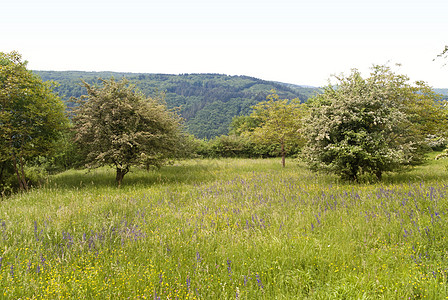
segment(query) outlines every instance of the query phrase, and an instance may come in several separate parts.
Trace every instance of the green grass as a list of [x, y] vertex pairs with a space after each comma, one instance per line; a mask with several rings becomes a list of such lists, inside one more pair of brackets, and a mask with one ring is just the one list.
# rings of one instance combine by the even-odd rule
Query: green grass
[[50, 177], [44, 187], [0, 201], [0, 298], [9, 299], [160, 299], [441, 299], [447, 297], [448, 257], [448, 241], [444, 235], [448, 230], [448, 161], [431, 161], [407, 173], [386, 175], [382, 184], [352, 184], [340, 182], [336, 177], [309, 172], [303, 165], [289, 161], [284, 170], [278, 160], [221, 159], [217, 160], [191, 160], [164, 167], [158, 171], [134, 170], [126, 176], [121, 189], [115, 187], [113, 170], [105, 168], [89, 172], [72, 170]]

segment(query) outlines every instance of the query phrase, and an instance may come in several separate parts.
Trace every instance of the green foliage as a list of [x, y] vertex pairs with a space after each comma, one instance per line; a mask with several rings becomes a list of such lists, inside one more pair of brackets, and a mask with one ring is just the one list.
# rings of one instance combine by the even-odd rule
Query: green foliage
[[15, 176], [14, 171], [12, 164], [8, 161], [4, 161], [0, 162], [0, 195], [2, 199], [6, 194], [7, 196], [19, 188], [19, 182], [17, 181], [17, 177]]
[[[3, 199], [17, 191], [20, 187], [19, 183], [12, 164], [5, 162], [0, 163], [0, 176], [1, 180], [0, 193], [0, 199]], [[38, 188], [42, 187], [49, 175], [44, 165], [39, 164], [36, 160], [26, 162], [26, 163], [23, 167], [24, 178], [26, 179], [27, 186], [29, 190], [31, 187]]]
[[133, 165], [160, 166], [168, 159], [176, 155], [183, 144], [184, 138], [180, 130], [181, 120], [174, 111], [167, 110], [165, 105], [161, 99], [146, 97], [142, 94], [134, 91], [132, 86], [128, 86], [126, 80], [117, 81], [113, 80], [103, 80], [103, 87], [101, 88], [84, 83], [89, 95], [79, 99], [79, 107], [77, 107], [73, 118], [76, 142], [87, 152], [87, 167], [93, 168], [105, 165], [113, 165], [117, 171], [116, 180], [119, 187], [123, 178]]
[[446, 61], [448, 60], [448, 46], [445, 46], [444, 50], [438, 55], [437, 54], [437, 58], [440, 58]]
[[242, 157], [249, 158], [253, 152], [253, 146], [248, 139], [239, 136], [233, 135], [228, 136], [224, 135], [215, 138], [209, 142], [209, 155], [212, 157]]
[[198, 157], [201, 158], [264, 158], [277, 157], [281, 154], [279, 150], [280, 146], [277, 144], [263, 144], [255, 142], [247, 136], [231, 134], [229, 135], [224, 135], [216, 137], [211, 140], [198, 139], [191, 137], [189, 142], [190, 158]]
[[438, 134], [446, 130], [446, 118], [445, 114], [437, 102], [438, 98], [424, 83], [418, 82], [414, 85], [410, 85], [406, 76], [394, 74], [387, 66], [375, 66], [369, 78], [363, 79], [357, 70], [353, 70], [351, 75], [347, 77], [338, 77], [338, 85], [326, 87], [323, 94], [318, 95], [309, 101], [310, 115], [305, 121], [305, 132], [307, 139], [307, 144], [305, 156], [313, 169], [325, 170], [336, 174], [344, 179], [357, 180], [362, 176], [381, 178], [383, 172], [398, 170], [405, 166], [422, 162], [425, 145], [424, 139], [429, 134]]
[[59, 83], [57, 90], [63, 99], [67, 101], [71, 97], [78, 98], [88, 92], [80, 83], [81, 79], [91, 84], [101, 84], [98, 77], [107, 78], [127, 78], [136, 88], [147, 96], [153, 96], [161, 91], [165, 93], [165, 98], [168, 108], [179, 108], [179, 113], [185, 120], [185, 126], [188, 132], [198, 138], [204, 138], [211, 139], [217, 136], [228, 134], [229, 126], [234, 116], [247, 115], [252, 111], [251, 107], [259, 102], [264, 101], [272, 89], [276, 90], [280, 97], [292, 99], [297, 97], [303, 102], [320, 90], [313, 88], [306, 88], [299, 86], [266, 81], [246, 76], [231, 76], [216, 74], [184, 74], [180, 75], [146, 74], [102, 72], [73, 72], [35, 71], [45, 80], [53, 80]]
[[304, 143], [299, 131], [302, 125], [301, 121], [305, 112], [303, 104], [301, 105], [299, 99], [287, 100], [281, 100], [274, 90], [271, 94], [267, 96], [267, 101], [260, 102], [253, 107], [253, 111], [251, 115], [247, 117], [239, 117], [234, 119], [231, 130], [237, 134], [242, 135], [247, 137], [256, 144], [273, 146], [274, 144], [279, 146], [278, 152], [282, 158], [282, 165], [285, 166], [285, 157]]
[[64, 171], [74, 168], [76, 169], [80, 169], [85, 167], [85, 162], [87, 154], [85, 149], [80, 145], [74, 142], [75, 136], [74, 130], [69, 130], [62, 132], [59, 138], [55, 142], [55, 146], [58, 151], [49, 156], [41, 156], [34, 160], [30, 162], [45, 169], [48, 173], [53, 174]]
[[228, 158], [226, 157], [239, 158], [260, 158], [275, 157], [279, 155], [278, 149], [278, 145], [268, 145], [264, 144], [256, 143], [252, 140], [246, 136], [230, 135], [222, 135], [224, 136], [217, 137], [212, 140], [208, 142], [209, 152], [208, 150], [209, 157], [221, 157]]
[[229, 134], [233, 134], [239, 136], [245, 133], [250, 133], [254, 131], [255, 129], [261, 125], [261, 119], [257, 118], [256, 118], [252, 115], [242, 115], [238, 116], [235, 116], [232, 120], [230, 127]]
[[[20, 54], [16, 52], [0, 53], [0, 163], [12, 165], [19, 187], [23, 190], [28, 189], [29, 183], [24, 169], [27, 161], [39, 156], [51, 155], [56, 149], [56, 142], [67, 127], [69, 122], [64, 113], [65, 108], [63, 103], [53, 91], [51, 82], [45, 82], [26, 68], [27, 63], [23, 61]], [[0, 187], [3, 183], [3, 179], [0, 175]]]

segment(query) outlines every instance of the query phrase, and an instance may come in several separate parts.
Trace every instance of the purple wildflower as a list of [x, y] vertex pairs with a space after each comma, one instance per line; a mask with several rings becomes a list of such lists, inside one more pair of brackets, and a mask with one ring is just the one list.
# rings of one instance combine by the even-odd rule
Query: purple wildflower
[[34, 232], [36, 240], [37, 241], [39, 241], [37, 229], [37, 223], [38, 222], [34, 221]]
[[256, 275], [256, 279], [259, 286], [263, 289], [264, 288], [263, 284], [262, 284], [260, 279], [258, 273]]

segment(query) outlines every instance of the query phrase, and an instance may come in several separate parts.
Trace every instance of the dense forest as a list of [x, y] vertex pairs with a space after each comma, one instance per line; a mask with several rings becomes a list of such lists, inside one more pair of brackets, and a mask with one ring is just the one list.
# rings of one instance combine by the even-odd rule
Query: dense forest
[[189, 74], [175, 75], [104, 72], [61, 71], [33, 71], [45, 81], [51, 80], [58, 83], [55, 90], [65, 102], [69, 103], [70, 97], [78, 97], [87, 93], [82, 83], [81, 79], [93, 85], [99, 78], [106, 79], [113, 77], [118, 80], [124, 77], [129, 80], [131, 84], [135, 84], [137, 89], [149, 96], [160, 93], [164, 93], [168, 108], [180, 108], [180, 115], [184, 118], [187, 131], [196, 137], [209, 139], [228, 133], [233, 116], [246, 115], [252, 111], [251, 107], [262, 101], [266, 100], [267, 95], [273, 90], [282, 98], [292, 99], [298, 98], [303, 102], [321, 90], [311, 87], [304, 87], [297, 85], [266, 81], [246, 76], [232, 76], [217, 74]]

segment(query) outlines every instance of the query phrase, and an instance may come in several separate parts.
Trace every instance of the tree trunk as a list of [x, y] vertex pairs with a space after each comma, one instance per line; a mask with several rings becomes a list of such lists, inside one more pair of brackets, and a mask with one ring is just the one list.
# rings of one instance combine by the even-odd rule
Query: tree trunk
[[118, 188], [120, 188], [122, 183], [122, 181], [124, 177], [129, 171], [129, 167], [123, 168], [117, 167], [116, 170], [116, 181]]
[[380, 181], [382, 180], [382, 171], [381, 170], [377, 170], [376, 172], [376, 176], [379, 182]]
[[20, 190], [23, 191], [25, 190], [22, 179], [20, 175], [19, 170], [17, 166], [17, 160], [15, 155], [14, 154], [12, 155], [13, 161], [13, 167], [16, 174], [17, 179], [19, 184]]
[[284, 147], [284, 143], [282, 141], [281, 145], [281, 149], [282, 161], [282, 166], [284, 169], [285, 165], [285, 159], [286, 155]]
[[0, 183], [2, 182], [3, 178], [3, 173], [5, 168], [6, 162], [7, 161], [3, 161], [0, 165], [1, 165], [0, 172]]
[[25, 174], [24, 169], [23, 157], [21, 155], [20, 157], [20, 167], [22, 176], [23, 184], [25, 188], [26, 191], [28, 191], [28, 183], [26, 182], [26, 178]]

